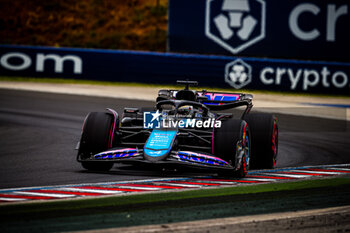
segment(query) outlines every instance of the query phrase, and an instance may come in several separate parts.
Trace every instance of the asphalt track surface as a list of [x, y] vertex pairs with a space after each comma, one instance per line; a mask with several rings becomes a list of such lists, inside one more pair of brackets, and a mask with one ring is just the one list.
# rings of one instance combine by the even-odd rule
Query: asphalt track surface
[[[79, 140], [83, 121], [86, 114], [91, 111], [103, 111], [109, 107], [114, 109], [121, 113], [124, 107], [140, 107], [153, 106], [153, 102], [145, 101], [71, 95], [44, 93], [25, 91], [6, 90], [2, 89], [0, 95], [0, 188], [28, 187], [101, 182], [109, 182], [146, 179], [165, 177], [183, 177], [204, 174], [187, 170], [181, 172], [153, 170], [126, 165], [120, 165], [116, 164], [110, 172], [99, 173], [86, 171], [76, 161], [76, 152], [74, 148]], [[276, 114], [279, 119], [279, 156], [276, 167], [286, 167], [314, 165], [350, 163], [350, 131], [349, 123], [345, 121], [292, 115]]]

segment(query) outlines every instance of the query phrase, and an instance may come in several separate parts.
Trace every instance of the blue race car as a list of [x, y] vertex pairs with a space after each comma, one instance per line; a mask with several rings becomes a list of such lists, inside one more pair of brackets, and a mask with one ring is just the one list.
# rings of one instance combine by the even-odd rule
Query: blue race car
[[77, 159], [85, 169], [96, 171], [107, 171], [111, 169], [114, 163], [143, 163], [168, 167], [187, 166], [213, 170], [223, 177], [243, 177], [247, 174], [247, 170], [252, 168], [261, 169], [274, 168], [278, 151], [278, 132], [277, 119], [274, 115], [265, 113], [251, 113], [253, 96], [249, 94], [213, 92], [189, 90], [189, 86], [198, 85], [196, 81], [178, 81], [179, 84], [184, 84], [185, 88], [181, 90], [160, 90], [154, 107], [148, 108], [125, 108], [121, 118], [116, 111], [109, 109], [105, 112], [92, 112], [88, 114], [84, 122], [81, 138], [77, 148], [78, 152]]

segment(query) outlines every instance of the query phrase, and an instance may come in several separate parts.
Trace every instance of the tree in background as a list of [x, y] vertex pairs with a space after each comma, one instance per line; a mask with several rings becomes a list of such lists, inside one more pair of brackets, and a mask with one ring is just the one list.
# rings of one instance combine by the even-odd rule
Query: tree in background
[[166, 50], [168, 10], [168, 0], [87, 0], [83, 1], [73, 0], [52, 0], [48, 1], [34, 0], [0, 0], [0, 39], [0, 44], [44, 45], [44, 46], [97, 48], [116, 49], [162, 51]]

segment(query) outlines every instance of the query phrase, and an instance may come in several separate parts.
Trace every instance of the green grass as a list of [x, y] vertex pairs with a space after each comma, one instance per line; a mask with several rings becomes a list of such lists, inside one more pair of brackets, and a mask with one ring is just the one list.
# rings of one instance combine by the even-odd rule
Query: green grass
[[302, 210], [340, 206], [350, 204], [350, 177], [343, 177], [319, 180], [311, 180], [283, 183], [274, 183], [213, 189], [196, 190], [181, 192], [158, 193], [100, 198], [66, 201], [4, 205], [0, 206], [0, 229], [4, 232], [55, 232], [110, 228], [154, 224], [160, 224], [208, 219], [281, 212]]
[[[130, 82], [120, 82], [98, 81], [91, 80], [71, 79], [49, 78], [20, 77], [0, 76], [0, 81], [23, 82], [45, 83], [64, 84], [81, 84], [96, 85], [113, 86], [150, 87], [162, 89], [178, 89], [182, 87], [178, 85], [172, 85], [150, 84]], [[259, 90], [241, 89], [239, 90], [230, 88], [224, 89], [226, 88], [219, 88], [205, 87], [202, 86], [198, 87], [194, 87], [191, 89], [198, 90], [202, 90], [204, 89], [209, 91], [230, 92], [242, 93], [261, 94], [277, 95], [294, 96], [317, 97], [345, 98], [350, 99], [350, 96], [340, 95], [334, 95], [316, 94], [292, 92], [281, 92], [277, 91]]]
[[266, 184], [242, 186], [211, 189], [206, 189], [176, 192], [157, 193], [136, 195], [116, 196], [100, 198], [84, 199], [79, 199], [67, 201], [41, 202], [5, 205], [0, 205], [0, 216], [17, 213], [26, 213], [54, 211], [60, 210], [64, 211], [88, 208], [104, 207], [109, 206], [118, 207], [118, 209], [123, 209], [122, 206], [138, 205], [143, 204], [154, 206], [158, 203], [188, 199], [214, 198], [218, 197], [247, 194], [256, 194], [270, 192], [294, 190], [318, 188], [323, 187], [334, 187], [342, 185], [350, 185], [350, 177], [343, 178], [338, 178], [300, 181], [283, 183], [270, 183]]

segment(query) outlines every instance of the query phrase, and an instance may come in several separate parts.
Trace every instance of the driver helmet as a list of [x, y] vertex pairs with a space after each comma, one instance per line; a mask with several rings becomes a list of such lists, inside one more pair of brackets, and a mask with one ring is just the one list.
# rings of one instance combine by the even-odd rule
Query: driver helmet
[[179, 107], [177, 113], [179, 114], [177, 115], [188, 116], [193, 116], [194, 111], [193, 106], [189, 105], [187, 105]]

